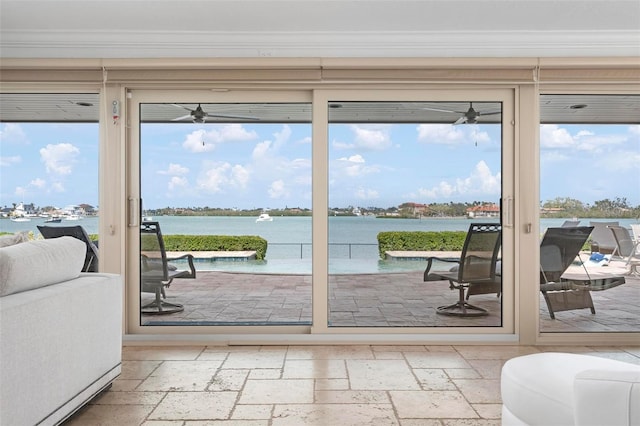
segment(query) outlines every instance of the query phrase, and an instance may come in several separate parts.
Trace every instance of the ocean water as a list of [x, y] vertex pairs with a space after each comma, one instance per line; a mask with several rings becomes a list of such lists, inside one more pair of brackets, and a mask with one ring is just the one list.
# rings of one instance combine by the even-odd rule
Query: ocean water
[[[159, 216], [152, 218], [160, 223], [163, 234], [210, 235], [256, 235], [268, 240], [267, 260], [263, 262], [232, 261], [198, 262], [197, 268], [201, 270], [225, 270], [241, 272], [266, 272], [311, 273], [312, 235], [312, 217], [276, 217], [270, 222], [256, 222], [255, 217], [177, 216]], [[377, 234], [383, 231], [466, 231], [470, 223], [483, 221], [463, 218], [387, 219], [361, 216], [357, 217], [329, 217], [329, 272], [334, 273], [348, 273], [356, 269], [358, 273], [369, 273], [414, 270], [424, 268], [424, 262], [402, 261], [391, 262], [378, 259]], [[38, 235], [37, 225], [63, 226], [82, 225], [90, 235], [98, 232], [98, 217], [92, 217], [74, 221], [63, 221], [58, 224], [45, 224], [44, 219], [34, 218], [29, 222], [13, 222], [7, 219], [0, 219], [0, 231], [5, 232], [31, 231]], [[541, 219], [541, 230], [561, 225], [565, 219]], [[615, 219], [626, 227], [639, 221], [632, 219]], [[588, 225], [591, 219], [581, 219], [581, 225]]]

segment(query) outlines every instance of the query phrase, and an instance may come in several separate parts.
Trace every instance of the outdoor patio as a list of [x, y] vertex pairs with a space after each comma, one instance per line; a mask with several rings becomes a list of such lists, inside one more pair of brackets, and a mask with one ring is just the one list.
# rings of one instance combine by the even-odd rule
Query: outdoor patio
[[[184, 304], [184, 311], [165, 315], [142, 315], [142, 323], [148, 325], [310, 325], [312, 320], [311, 303], [311, 275], [237, 273], [199, 271], [196, 279], [176, 279], [167, 291], [167, 302]], [[501, 325], [501, 300], [494, 294], [472, 296], [470, 302], [489, 311], [487, 316], [465, 318], [437, 315], [435, 308], [456, 302], [458, 293], [449, 289], [448, 281], [423, 282], [421, 271], [403, 273], [331, 275], [329, 281], [329, 321], [331, 327], [489, 327]], [[624, 332], [637, 331], [640, 320], [640, 277], [626, 276], [626, 283], [608, 290], [591, 292], [596, 312], [595, 316], [587, 309], [557, 312], [555, 320], [551, 319], [544, 301], [540, 293], [540, 319], [542, 332]], [[142, 303], [152, 300], [154, 295], [143, 293]]]

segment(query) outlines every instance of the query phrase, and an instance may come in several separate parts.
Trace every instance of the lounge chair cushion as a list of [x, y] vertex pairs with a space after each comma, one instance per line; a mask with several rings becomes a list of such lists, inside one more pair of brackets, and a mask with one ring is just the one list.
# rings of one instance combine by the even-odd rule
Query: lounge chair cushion
[[30, 241], [0, 248], [0, 296], [5, 296], [11, 294], [46, 286], [73, 279], [79, 276], [84, 263], [86, 250], [85, 243], [72, 237], [62, 237], [54, 239]]

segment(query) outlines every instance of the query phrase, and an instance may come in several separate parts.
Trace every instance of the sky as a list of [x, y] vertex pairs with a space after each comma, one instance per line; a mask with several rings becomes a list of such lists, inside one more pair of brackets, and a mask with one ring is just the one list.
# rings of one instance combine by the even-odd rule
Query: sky
[[[186, 124], [143, 124], [141, 130], [141, 166], [143, 207], [150, 209], [166, 207], [213, 207], [247, 209], [296, 207], [311, 208], [311, 124]], [[501, 164], [499, 125], [483, 124], [330, 124], [329, 129], [329, 207], [392, 207], [405, 202], [434, 203], [486, 201], [496, 203], [500, 200]], [[57, 124], [1, 123], [0, 131], [0, 206], [21, 202], [60, 207], [84, 203], [98, 207], [98, 124]], [[588, 203], [607, 198], [625, 198], [633, 206], [640, 205], [640, 126], [618, 125], [541, 125], [541, 201], [567, 196]]]

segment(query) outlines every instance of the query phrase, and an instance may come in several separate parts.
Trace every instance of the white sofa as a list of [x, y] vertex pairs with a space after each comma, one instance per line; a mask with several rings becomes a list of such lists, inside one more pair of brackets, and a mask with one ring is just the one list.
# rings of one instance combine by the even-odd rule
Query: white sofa
[[120, 374], [122, 338], [122, 281], [120, 275], [97, 273], [80, 273], [86, 251], [84, 243], [71, 237], [62, 237], [57, 239], [24, 242], [0, 248], [0, 425], [15, 426], [42, 424], [47, 425], [60, 423], [110, 384]]
[[501, 372], [502, 412], [502, 425], [537, 425], [546, 426], [563, 425], [623, 426], [640, 425], [640, 365], [633, 364], [594, 356], [562, 353], [539, 353], [513, 358], [505, 363]]

